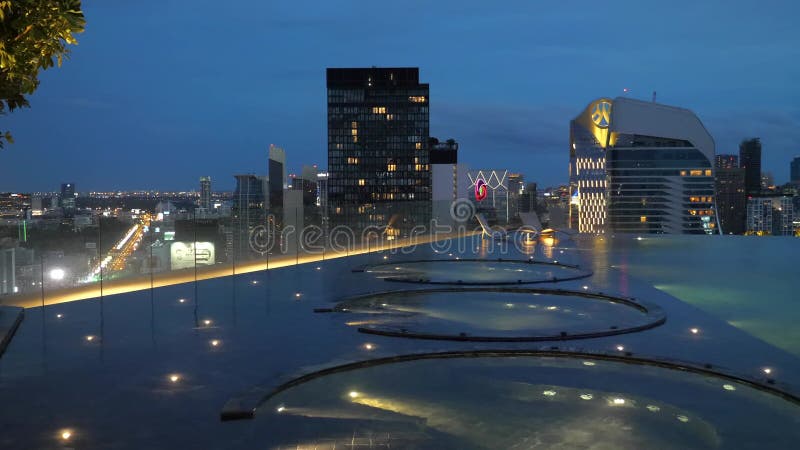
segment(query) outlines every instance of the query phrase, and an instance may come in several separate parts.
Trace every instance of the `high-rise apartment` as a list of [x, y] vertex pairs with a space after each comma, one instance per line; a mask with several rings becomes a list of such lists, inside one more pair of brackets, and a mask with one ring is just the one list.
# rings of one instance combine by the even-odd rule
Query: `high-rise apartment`
[[793, 158], [790, 164], [790, 182], [796, 184], [800, 185], [800, 156]]
[[745, 170], [745, 191], [748, 196], [757, 195], [761, 192], [761, 155], [762, 147], [759, 138], [754, 138], [743, 140], [740, 145], [739, 166]]
[[590, 103], [580, 115], [570, 122], [570, 227], [588, 233], [616, 232], [623, 233], [713, 234], [718, 228], [714, 204], [714, 141], [695, 114], [686, 109], [621, 97], [615, 99], [601, 98]]
[[76, 207], [75, 188], [75, 183], [61, 183], [61, 192], [60, 199], [63, 210], [65, 217], [70, 217], [74, 216], [75, 211]]
[[200, 177], [200, 186], [199, 207], [203, 209], [207, 212], [211, 210], [211, 177], [205, 176]]
[[744, 179], [745, 175], [744, 169], [738, 168], [717, 168], [715, 172], [715, 179], [717, 208], [721, 229], [724, 234], [744, 234], [746, 227], [746, 199]]
[[374, 68], [327, 68], [328, 172], [328, 200], [331, 225], [346, 225], [357, 230], [370, 226], [387, 227], [391, 232], [405, 234], [416, 225], [428, 226], [431, 214], [431, 178], [429, 166], [429, 84], [420, 83], [418, 68]]
[[267, 197], [268, 185], [266, 177], [249, 174], [235, 175], [237, 182], [233, 197], [232, 214], [232, 247], [230, 253], [238, 259], [264, 250], [259, 245], [267, 241], [264, 238], [267, 230]]
[[737, 168], [739, 167], [738, 156], [731, 154], [717, 154], [715, 157], [715, 168], [722, 168], [726, 169]]

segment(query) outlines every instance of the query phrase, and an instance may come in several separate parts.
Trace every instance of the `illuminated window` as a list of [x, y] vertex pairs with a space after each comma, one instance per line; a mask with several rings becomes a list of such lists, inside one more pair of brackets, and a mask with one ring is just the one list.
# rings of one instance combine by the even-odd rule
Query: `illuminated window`
[[361, 186], [365, 186], [365, 179], [359, 179], [358, 181], [358, 185]]
[[359, 161], [358, 158], [354, 157], [348, 157], [347, 160], [348, 164], [358, 164]]
[[408, 100], [414, 103], [424, 103], [426, 99], [425, 96], [410, 96]]
[[391, 163], [387, 165], [387, 171], [392, 172], [393, 172], [397, 170], [397, 165], [395, 164], [391, 164]]
[[352, 121], [354, 122], [351, 122], [351, 128], [356, 128], [358, 127], [358, 123], [356, 121]]
[[647, 217], [645, 216], [640, 216], [640, 222], [643, 223], [647, 222]]
[[394, 117], [393, 114], [387, 114], [386, 117], [386, 119], [392, 121]]
[[712, 171], [710, 169], [706, 169], [705, 172], [705, 176], [710, 176], [712, 175]]
[[422, 144], [419, 142], [418, 141], [415, 145], [415, 147], [418, 151], [419, 150], [422, 148]]
[[358, 132], [359, 131], [355, 128], [354, 127], [351, 131], [351, 133], [353, 136], [357, 136]]
[[690, 176], [701, 176], [703, 175], [703, 171], [701, 170], [691, 170], [690, 172]]
[[685, 176], [687, 175], [687, 171], [683, 170], [681, 170], [680, 173], [681, 176]]
[[373, 114], [385, 114], [386, 112], [386, 107], [373, 107], [372, 110]]

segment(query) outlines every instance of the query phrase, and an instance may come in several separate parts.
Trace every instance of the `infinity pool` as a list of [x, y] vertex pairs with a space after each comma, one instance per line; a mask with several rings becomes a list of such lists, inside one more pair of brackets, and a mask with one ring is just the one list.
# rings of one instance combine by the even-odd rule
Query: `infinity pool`
[[655, 367], [587, 359], [522, 357], [496, 357], [410, 361], [385, 364], [323, 376], [287, 389], [271, 398], [257, 413], [258, 435], [268, 437], [279, 448], [304, 448], [331, 449], [354, 445], [375, 448], [501, 449], [644, 449], [793, 448], [800, 437], [800, 417], [794, 404], [739, 383], [708, 376]]

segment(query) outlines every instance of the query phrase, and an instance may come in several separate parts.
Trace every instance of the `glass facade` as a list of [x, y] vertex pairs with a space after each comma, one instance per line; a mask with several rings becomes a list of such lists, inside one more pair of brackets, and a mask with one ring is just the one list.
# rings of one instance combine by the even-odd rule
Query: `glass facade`
[[[584, 233], [602, 233], [606, 232], [672, 234], [711, 234], [717, 232], [713, 159], [687, 139], [667, 136], [654, 136], [649, 133], [661, 125], [655, 120], [630, 119], [630, 113], [615, 111], [618, 100], [600, 99], [589, 105], [583, 114], [571, 122], [570, 149], [570, 227]], [[632, 105], [628, 110], [657, 107], [652, 115], [662, 121], [663, 105], [624, 100]], [[619, 116], [625, 121], [624, 127], [615, 127], [615, 118]], [[669, 113], [678, 112], [683, 115], [689, 111], [666, 107]], [[628, 131], [638, 128], [648, 131], [640, 134]], [[669, 134], [669, 125], [663, 130]]]
[[428, 226], [431, 214], [431, 180], [429, 164], [429, 85], [419, 83], [418, 68], [354, 68], [354, 69], [327, 69], [328, 107], [328, 191], [329, 215], [332, 226], [343, 225], [359, 230], [373, 226], [395, 228], [399, 234], [406, 234], [416, 225]]

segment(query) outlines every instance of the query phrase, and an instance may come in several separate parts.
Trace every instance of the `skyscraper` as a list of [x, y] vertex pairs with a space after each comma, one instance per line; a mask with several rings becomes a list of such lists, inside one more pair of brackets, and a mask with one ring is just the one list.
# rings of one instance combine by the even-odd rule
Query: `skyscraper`
[[740, 145], [739, 163], [739, 167], [745, 169], [745, 191], [748, 196], [757, 195], [761, 192], [761, 152], [762, 148], [759, 138], [751, 138], [753, 139], [743, 140]]
[[790, 164], [790, 182], [800, 185], [800, 156], [793, 158]]
[[200, 178], [200, 188], [199, 207], [203, 209], [207, 212], [211, 210], [211, 177], [205, 176]]
[[455, 214], [451, 213], [454, 202], [465, 194], [467, 183], [466, 170], [464, 165], [458, 163], [458, 143], [452, 139], [442, 142], [435, 138], [429, 138], [430, 156], [429, 160], [432, 180], [432, 218], [436, 220], [436, 225], [457, 227]]
[[283, 207], [283, 191], [286, 186], [286, 155], [284, 149], [271, 144], [269, 148], [268, 169], [268, 207], [271, 213], [277, 217], [281, 215], [280, 209]]
[[428, 226], [431, 213], [431, 181], [428, 144], [429, 130], [429, 86], [419, 82], [419, 68], [374, 68], [327, 68], [328, 119], [328, 200], [331, 225], [347, 225], [358, 230], [370, 226], [385, 227], [404, 234], [416, 225]]
[[233, 235], [231, 252], [237, 259], [263, 250], [259, 245], [264, 243], [267, 229], [267, 216], [266, 203], [267, 181], [266, 177], [261, 177], [250, 174], [235, 175], [237, 185], [233, 195], [232, 218]]
[[717, 198], [717, 209], [721, 227], [724, 234], [741, 234], [745, 232], [746, 226], [746, 209], [747, 207], [744, 180], [745, 170], [740, 168], [717, 168], [715, 172], [715, 181]]
[[75, 183], [62, 183], [61, 186], [61, 193], [60, 198], [65, 217], [70, 217], [74, 216], [76, 206], [75, 191]]
[[717, 154], [715, 158], [715, 168], [722, 168], [726, 169], [737, 168], [739, 167], [738, 156], [730, 154]]
[[614, 99], [602, 98], [590, 103], [582, 113], [571, 122], [570, 141], [570, 226], [580, 232], [597, 233], [608, 231], [626, 233], [713, 234], [718, 227], [714, 206], [714, 141], [695, 114], [685, 109], [621, 97]]

